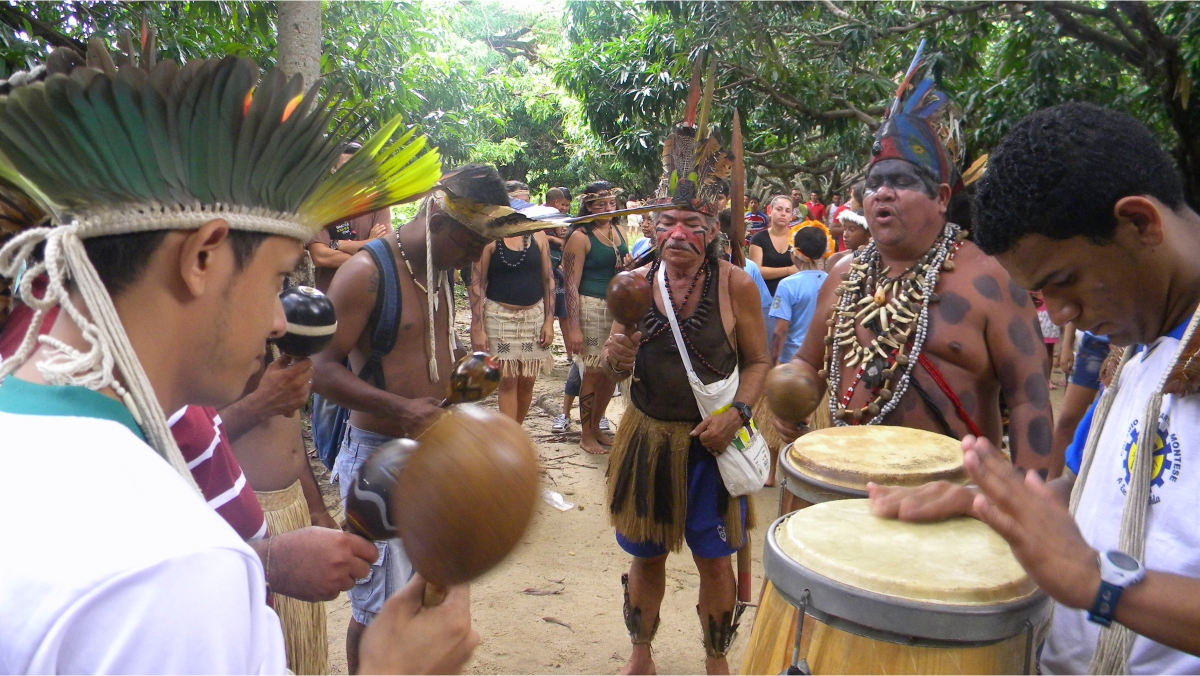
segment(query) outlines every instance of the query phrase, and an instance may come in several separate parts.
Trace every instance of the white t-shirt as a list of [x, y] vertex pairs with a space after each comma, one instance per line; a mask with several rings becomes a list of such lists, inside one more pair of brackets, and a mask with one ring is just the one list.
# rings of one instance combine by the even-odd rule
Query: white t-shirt
[[[0, 523], [0, 673], [282, 673], [287, 668], [279, 619], [266, 604], [264, 570], [255, 552], [136, 434], [127, 410], [115, 401], [81, 388], [57, 388], [28, 384], [10, 377], [0, 387], [0, 464], [8, 478], [2, 495], [15, 511]], [[73, 400], [85, 402], [77, 416], [31, 414], [37, 412], [67, 412]], [[117, 414], [95, 413], [106, 407]]]
[[[1200, 453], [1200, 394], [1183, 398], [1167, 395], [1163, 400], [1155, 443], [1153, 474], [1143, 565], [1148, 569], [1200, 579], [1200, 466], [1195, 465]], [[1136, 435], [1147, 405], [1179, 345], [1182, 326], [1133, 357], [1122, 373], [1119, 389], [1103, 431], [1075, 518], [1087, 542], [1098, 551], [1117, 550], [1132, 448], [1136, 454]], [[1040, 661], [1044, 674], [1086, 673], [1097, 643], [1100, 626], [1087, 620], [1087, 612], [1056, 605], [1053, 625]], [[1200, 659], [1142, 637], [1136, 639], [1129, 664], [1129, 674], [1200, 674]], [[1085, 428], [1077, 434], [1077, 440], [1086, 435]]]

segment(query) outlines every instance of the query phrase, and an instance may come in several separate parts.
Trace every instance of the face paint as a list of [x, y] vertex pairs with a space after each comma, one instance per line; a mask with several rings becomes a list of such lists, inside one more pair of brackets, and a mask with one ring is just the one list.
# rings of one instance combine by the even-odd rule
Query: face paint
[[875, 165], [871, 170], [865, 181], [864, 190], [864, 196], [873, 196], [886, 186], [897, 191], [905, 190], [915, 192], [920, 192], [931, 198], [936, 197], [936, 188], [930, 185], [930, 181], [922, 174], [915, 165], [901, 160], [886, 160]]
[[702, 256], [705, 248], [705, 240], [708, 230], [700, 219], [685, 221], [675, 219], [669, 216], [661, 216], [655, 226], [655, 240], [660, 251], [665, 251], [671, 249], [684, 249]]

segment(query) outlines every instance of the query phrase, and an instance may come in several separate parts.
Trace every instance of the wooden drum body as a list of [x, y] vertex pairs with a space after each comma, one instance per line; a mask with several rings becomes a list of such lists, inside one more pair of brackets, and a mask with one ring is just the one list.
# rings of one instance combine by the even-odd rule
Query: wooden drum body
[[[961, 443], [945, 436], [921, 430], [888, 426], [825, 427], [808, 433], [784, 449], [779, 458], [782, 486], [779, 516], [813, 505], [835, 500], [867, 498], [867, 482], [893, 486], [918, 486], [938, 479], [966, 485], [968, 479], [963, 468]], [[741, 668], [743, 674], [780, 674], [791, 664], [798, 611], [795, 606], [778, 593], [774, 584], [768, 579], [764, 583], [749, 642]], [[809, 616], [805, 627], [815, 621]], [[813, 634], [806, 629], [805, 637]]]
[[1049, 616], [1052, 603], [1027, 576], [1003, 540], [984, 524], [966, 517], [931, 524], [912, 524], [871, 516], [865, 499], [823, 503], [780, 518], [768, 530], [764, 561], [765, 572], [782, 597], [805, 612], [802, 634], [792, 634], [790, 648], [798, 651], [801, 670], [807, 666], [813, 673], [920, 673], [943, 674], [980, 673], [1034, 673], [1039, 630]]

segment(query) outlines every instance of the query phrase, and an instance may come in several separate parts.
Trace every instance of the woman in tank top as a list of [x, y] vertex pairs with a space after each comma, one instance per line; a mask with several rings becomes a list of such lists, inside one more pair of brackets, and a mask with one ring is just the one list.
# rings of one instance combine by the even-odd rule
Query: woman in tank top
[[793, 216], [793, 205], [791, 199], [783, 195], [778, 195], [771, 200], [768, 207], [768, 227], [753, 236], [750, 241], [749, 250], [749, 257], [758, 266], [770, 292], [773, 296], [781, 280], [797, 272], [791, 258], [790, 227]]
[[520, 423], [524, 420], [531, 402], [534, 384], [540, 368], [553, 359], [549, 348], [553, 341], [554, 303], [555, 290], [548, 239], [544, 231], [501, 239], [486, 245], [480, 259], [473, 266], [468, 290], [471, 307], [471, 339], [473, 351], [487, 351], [501, 365], [501, 379], [498, 390], [499, 411]]
[[[612, 443], [612, 437], [599, 428], [616, 385], [606, 377], [600, 354], [614, 321], [605, 302], [609, 280], [630, 263], [627, 245], [610, 218], [576, 225], [569, 233], [564, 247], [562, 267], [566, 292], [567, 318], [564, 340], [569, 354], [580, 360], [585, 368], [580, 393], [581, 447], [588, 453], [605, 454]], [[579, 216], [617, 211], [617, 189], [604, 180], [587, 185], [580, 199]]]

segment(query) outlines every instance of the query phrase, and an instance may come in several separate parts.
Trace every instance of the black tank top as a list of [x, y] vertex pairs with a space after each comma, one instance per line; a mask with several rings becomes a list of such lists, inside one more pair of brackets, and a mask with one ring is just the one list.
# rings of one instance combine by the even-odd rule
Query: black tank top
[[[631, 395], [634, 403], [643, 413], [657, 420], [698, 423], [702, 418], [692, 393], [668, 318], [655, 305], [638, 326], [644, 338], [636, 357]], [[685, 319], [679, 318], [681, 331], [694, 350], [689, 349], [693, 368], [702, 383], [710, 384], [729, 376], [738, 366], [737, 354], [727, 337], [720, 314], [719, 291], [719, 264], [709, 261], [702, 297], [693, 313]], [[651, 277], [652, 284], [658, 283]]]
[[503, 239], [497, 241], [495, 249], [489, 261], [486, 297], [495, 302], [522, 307], [532, 306], [543, 299], [542, 266], [540, 249], [532, 237], [527, 237], [525, 251], [514, 251], [506, 247]]
[[[762, 265], [759, 267], [788, 267], [794, 265], [789, 250], [782, 253], [777, 252], [772, 241], [769, 230], [764, 229], [753, 236], [750, 240], [750, 244], [759, 246], [763, 252]], [[779, 284], [784, 277], [765, 280], [768, 290], [773, 296]]]

